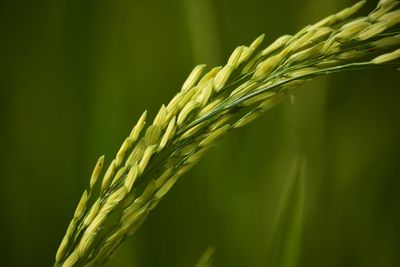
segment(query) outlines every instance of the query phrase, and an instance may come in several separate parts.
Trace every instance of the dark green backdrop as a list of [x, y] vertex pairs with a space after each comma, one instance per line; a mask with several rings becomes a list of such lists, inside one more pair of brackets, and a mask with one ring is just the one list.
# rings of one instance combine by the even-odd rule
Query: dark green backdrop
[[[0, 201], [0, 266], [51, 266], [58, 246], [98, 156], [105, 153], [108, 163], [144, 108], [152, 115], [178, 91], [182, 82], [195, 64], [204, 63], [211, 65], [223, 64], [235, 46], [248, 43], [265, 31], [267, 43], [286, 33], [293, 33], [300, 28], [355, 2], [342, 0], [308, 0], [302, 1], [238, 0], [80, 1], [76, 0], [20, 1], [2, 0], [0, 6], [0, 114], [1, 118]], [[400, 174], [399, 150], [400, 140], [399, 74], [394, 69], [343, 74], [316, 79], [298, 90], [295, 105], [287, 101], [251, 125], [230, 135], [193, 170], [179, 181], [133, 238], [129, 240], [107, 266], [192, 266], [209, 244], [216, 247], [214, 266], [374, 266], [400, 266]], [[290, 187], [295, 163], [305, 157], [307, 164], [300, 186]], [[377, 3], [371, 0], [363, 11], [371, 10]]]

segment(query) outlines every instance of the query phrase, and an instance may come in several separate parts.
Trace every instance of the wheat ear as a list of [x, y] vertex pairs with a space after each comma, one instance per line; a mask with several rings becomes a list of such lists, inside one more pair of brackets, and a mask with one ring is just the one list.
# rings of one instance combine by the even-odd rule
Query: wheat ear
[[105, 157], [99, 159], [91, 177], [88, 190], [84, 192], [56, 255], [55, 266], [96, 266], [104, 264], [126, 238], [132, 235], [143, 222], [149, 213], [172, 187], [179, 177], [193, 167], [203, 155], [231, 130], [246, 125], [280, 102], [294, 89], [313, 77], [343, 71], [386, 67], [395, 68], [400, 66], [400, 30], [398, 26], [400, 22], [400, 9], [396, 9], [399, 2], [394, 0], [381, 0], [376, 8], [367, 16], [357, 17], [353, 16], [366, 1], [362, 1], [303, 29], [294, 35], [284, 35], [267, 47], [260, 48], [265, 35], [260, 36], [248, 46], [239, 46], [233, 52], [225, 66], [213, 68], [203, 75], [206, 65], [196, 66], [184, 83], [181, 90], [166, 106], [162, 105], [158, 113], [149, 126], [145, 128], [147, 112], [144, 112], [108, 167], [103, 177], [99, 179]]

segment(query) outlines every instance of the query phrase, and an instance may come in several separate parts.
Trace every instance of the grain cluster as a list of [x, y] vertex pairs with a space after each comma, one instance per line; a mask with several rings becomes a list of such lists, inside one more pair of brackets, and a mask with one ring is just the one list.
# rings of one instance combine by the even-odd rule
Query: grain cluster
[[265, 48], [262, 45], [264, 34], [257, 38], [248, 46], [240, 46], [235, 49], [224, 66], [207, 69], [205, 65], [196, 66], [183, 84], [182, 88], [167, 105], [162, 105], [154, 119], [148, 120], [146, 111], [142, 114], [113, 159], [102, 174], [105, 161], [103, 156], [97, 161], [90, 180], [88, 189], [83, 193], [69, 226], [57, 252], [55, 266], [98, 266], [104, 264], [124, 240], [133, 234], [144, 221], [150, 212], [183, 174], [195, 165], [205, 153], [230, 131], [248, 124], [266, 111], [279, 103], [294, 90], [313, 77], [337, 72], [362, 69], [389, 67], [399, 67], [400, 49], [400, 9], [397, 9], [398, 1], [392, 0], [381, 0], [376, 9], [366, 16], [353, 16], [363, 6], [364, 0], [305, 28], [293, 35], [284, 35]]

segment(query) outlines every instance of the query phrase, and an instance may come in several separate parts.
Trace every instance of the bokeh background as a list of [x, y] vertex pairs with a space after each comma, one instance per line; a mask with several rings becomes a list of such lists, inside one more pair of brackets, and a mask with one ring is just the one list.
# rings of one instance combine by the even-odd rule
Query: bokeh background
[[[81, 1], [76, 0], [20, 1], [2, 0], [0, 4], [0, 116], [1, 120], [0, 201], [0, 266], [52, 266], [55, 253], [98, 156], [105, 154], [109, 162], [143, 110], [148, 109], [151, 116], [178, 91], [184, 79], [195, 64], [222, 65], [235, 46], [248, 43], [265, 31], [267, 43], [285, 33], [293, 33], [304, 26], [355, 2], [344, 0], [306, 0], [302, 1], [238, 0]], [[213, 266], [400, 266], [400, 164], [399, 160], [400, 140], [399, 73], [394, 70], [377, 70], [335, 75], [314, 80], [295, 93], [296, 103], [285, 102], [251, 125], [231, 134], [189, 173], [182, 178], [160, 204], [133, 238], [129, 240], [106, 266], [192, 266], [208, 246], [216, 247]], [[296, 163], [306, 161], [306, 166], [302, 175], [296, 175]], [[373, 9], [377, 1], [370, 0], [362, 12]]]

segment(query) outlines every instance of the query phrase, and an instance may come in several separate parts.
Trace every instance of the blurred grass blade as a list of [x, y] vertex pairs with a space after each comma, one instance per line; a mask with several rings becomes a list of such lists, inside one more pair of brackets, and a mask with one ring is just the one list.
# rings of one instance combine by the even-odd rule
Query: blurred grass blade
[[272, 243], [270, 249], [269, 266], [278, 267], [293, 267], [298, 265], [298, 261], [300, 249], [302, 222], [304, 187], [304, 174], [305, 164], [303, 160], [301, 163], [296, 163], [292, 171], [291, 178], [285, 191], [282, 200], [281, 206], [278, 212], [278, 217], [273, 236]]
[[215, 249], [214, 247], [208, 247], [204, 253], [202, 255], [198, 261], [195, 265], [195, 267], [210, 267], [212, 266], [213, 256]]

